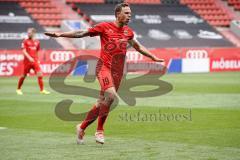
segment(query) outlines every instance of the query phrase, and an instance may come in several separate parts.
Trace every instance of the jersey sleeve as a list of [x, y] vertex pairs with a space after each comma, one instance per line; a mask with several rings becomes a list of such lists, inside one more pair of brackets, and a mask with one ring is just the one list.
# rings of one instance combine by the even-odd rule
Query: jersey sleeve
[[134, 33], [131, 29], [129, 40], [135, 39], [134, 38]]
[[97, 36], [102, 34], [104, 29], [104, 23], [100, 23], [88, 29], [89, 34], [90, 32], [90, 37]]

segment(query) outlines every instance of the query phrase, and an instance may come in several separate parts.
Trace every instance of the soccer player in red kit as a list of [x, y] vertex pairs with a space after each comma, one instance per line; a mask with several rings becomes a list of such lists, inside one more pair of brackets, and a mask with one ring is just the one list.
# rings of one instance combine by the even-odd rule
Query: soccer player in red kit
[[34, 38], [36, 31], [36, 29], [34, 28], [28, 28], [27, 33], [28, 33], [28, 37], [22, 41], [22, 48], [24, 55], [24, 68], [23, 75], [19, 78], [18, 85], [16, 92], [19, 95], [23, 95], [23, 93], [21, 90], [21, 88], [25, 79], [27, 75], [30, 71], [32, 68], [34, 71], [36, 75], [37, 73], [38, 78], [38, 82], [40, 89], [40, 93], [43, 94], [47, 94], [51, 93], [45, 90], [44, 89], [43, 78], [38, 58], [38, 52], [40, 48], [40, 42]]
[[101, 49], [100, 58], [97, 65], [96, 70], [96, 74], [101, 87], [100, 95], [98, 101], [88, 113], [84, 120], [81, 124], [77, 125], [77, 143], [80, 144], [84, 143], [83, 138], [85, 133], [84, 130], [93, 122], [98, 118], [98, 122], [97, 129], [95, 135], [96, 142], [103, 144], [104, 142], [104, 130], [103, 126], [109, 113], [110, 107], [115, 98], [118, 98], [117, 90], [118, 90], [123, 74], [123, 70], [125, 59], [126, 52], [128, 43], [134, 47], [138, 52], [150, 58], [154, 61], [159, 62], [163, 62], [163, 59], [160, 59], [154, 56], [143, 46], [139, 42], [134, 39], [134, 34], [132, 29], [127, 26], [130, 20], [131, 16], [131, 10], [129, 4], [126, 3], [116, 4], [115, 13], [116, 21], [112, 22], [103, 22], [98, 24], [91, 28], [86, 31], [77, 31], [58, 33], [50, 32], [44, 33], [47, 35], [53, 37], [59, 37], [80, 38], [88, 36], [100, 36], [101, 42]]

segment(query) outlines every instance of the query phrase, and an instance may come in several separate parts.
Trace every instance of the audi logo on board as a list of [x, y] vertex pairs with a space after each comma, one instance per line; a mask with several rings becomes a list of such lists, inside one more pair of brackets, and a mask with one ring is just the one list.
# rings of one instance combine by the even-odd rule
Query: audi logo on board
[[53, 51], [52, 53], [51, 51], [50, 58], [53, 62], [62, 62], [67, 61], [75, 57], [75, 56], [74, 52], [70, 51]]
[[186, 53], [186, 58], [193, 59], [204, 59], [208, 58], [208, 52], [205, 50], [188, 50]]

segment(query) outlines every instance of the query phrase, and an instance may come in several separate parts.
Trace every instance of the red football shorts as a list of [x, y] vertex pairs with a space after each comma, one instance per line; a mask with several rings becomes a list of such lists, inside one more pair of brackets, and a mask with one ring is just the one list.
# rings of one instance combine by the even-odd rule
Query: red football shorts
[[111, 71], [111, 70], [103, 65], [98, 71], [98, 68], [96, 74], [101, 87], [101, 91], [104, 91], [111, 87], [115, 87], [116, 91], [117, 91], [120, 85], [122, 78], [122, 72]]
[[37, 73], [41, 71], [41, 69], [39, 63], [35, 62], [33, 63], [25, 63], [24, 66], [24, 75], [28, 74], [29, 73], [32, 68], [36, 74]]

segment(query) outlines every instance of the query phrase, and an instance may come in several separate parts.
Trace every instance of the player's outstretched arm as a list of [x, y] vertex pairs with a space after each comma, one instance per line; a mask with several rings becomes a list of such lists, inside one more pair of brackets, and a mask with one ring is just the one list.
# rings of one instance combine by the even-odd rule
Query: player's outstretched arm
[[59, 37], [74, 38], [80, 38], [85, 37], [90, 35], [88, 31], [86, 31], [78, 30], [78, 31], [62, 32], [45, 32], [44, 34], [51, 37]]
[[129, 41], [129, 44], [134, 48], [140, 53], [145, 56], [148, 57], [154, 61], [159, 62], [164, 62], [164, 61], [163, 59], [159, 59], [159, 58], [151, 54], [150, 51], [140, 44], [136, 39], [133, 39]]

